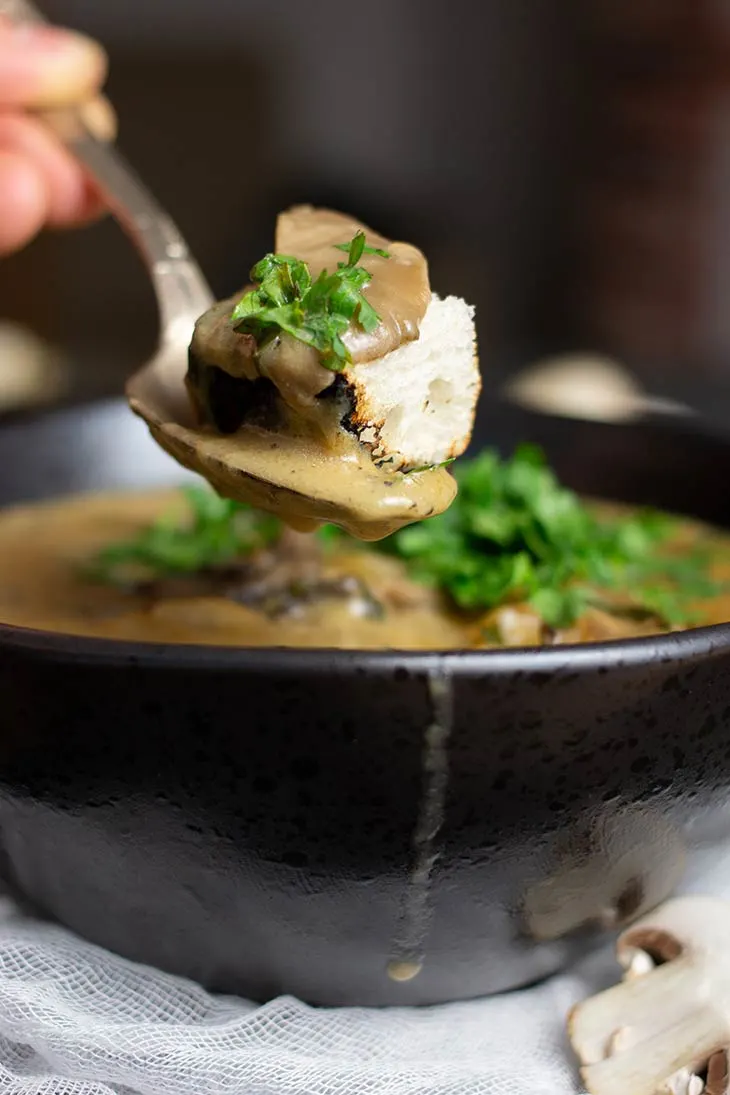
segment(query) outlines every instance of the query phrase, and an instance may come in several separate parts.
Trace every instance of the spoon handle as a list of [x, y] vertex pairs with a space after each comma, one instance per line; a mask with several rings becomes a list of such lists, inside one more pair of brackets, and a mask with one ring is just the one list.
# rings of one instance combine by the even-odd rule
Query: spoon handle
[[[187, 244], [178, 229], [120, 153], [95, 137], [86, 124], [83, 108], [66, 108], [44, 114], [44, 118], [86, 169], [114, 216], [140, 252], [150, 274], [156, 294], [160, 313], [162, 343], [188, 344], [195, 321], [214, 301], [213, 295], [200, 268], [190, 255]], [[35, 5], [27, 0], [0, 0], [0, 13], [19, 23], [38, 23], [47, 21]]]

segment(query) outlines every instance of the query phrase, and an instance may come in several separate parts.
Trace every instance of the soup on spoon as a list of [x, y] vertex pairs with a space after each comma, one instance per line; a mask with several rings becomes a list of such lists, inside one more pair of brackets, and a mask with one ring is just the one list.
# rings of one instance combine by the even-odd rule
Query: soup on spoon
[[378, 540], [409, 524], [443, 512], [453, 500], [457, 485], [445, 466], [467, 449], [480, 388], [473, 308], [456, 297], [441, 298], [431, 292], [426, 259], [414, 245], [387, 240], [347, 215], [300, 205], [279, 216], [274, 250], [253, 267], [247, 290], [213, 306], [197, 323], [190, 348], [186, 385], [174, 388], [151, 371], [136, 375], [127, 387], [131, 407], [146, 420], [156, 440], [183, 465], [203, 475], [221, 495], [270, 511], [301, 531], [325, 522], [338, 525], [361, 540]]

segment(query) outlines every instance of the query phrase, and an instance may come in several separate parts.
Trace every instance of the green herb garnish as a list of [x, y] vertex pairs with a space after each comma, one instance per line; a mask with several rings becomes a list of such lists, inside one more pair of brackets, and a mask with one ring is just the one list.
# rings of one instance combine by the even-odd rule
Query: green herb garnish
[[[439, 516], [403, 529], [371, 547], [401, 557], [413, 578], [443, 590], [462, 611], [479, 614], [508, 603], [529, 603], [550, 628], [570, 626], [590, 605], [618, 614], [656, 617], [665, 627], [692, 623], [691, 601], [716, 595], [723, 587], [708, 576], [709, 554], [696, 547], [680, 555], [662, 551], [676, 530], [676, 522], [666, 515], [648, 510], [616, 517], [596, 513], [561, 484], [536, 446], [522, 445], [508, 461], [489, 449], [470, 461], [459, 461], [454, 468], [460, 491], [450, 509]], [[221, 499], [204, 487], [185, 490], [191, 512], [187, 521], [159, 520], [132, 541], [107, 548], [95, 561], [94, 574], [103, 581], [128, 583], [130, 574], [156, 577], [226, 565], [275, 542], [284, 528], [278, 519], [244, 505]], [[348, 537], [333, 526], [325, 526], [316, 534], [326, 547], [340, 543]]]
[[349, 254], [349, 263], [355, 265], [364, 254], [376, 255], [386, 259], [390, 259], [390, 253], [383, 249], [375, 248], [365, 244], [365, 234], [361, 231], [348, 243], [338, 244], [334, 245], [335, 249], [345, 252]]
[[277, 518], [221, 497], [210, 490], [196, 485], [182, 488], [190, 510], [186, 519], [162, 517], [129, 541], [113, 545], [101, 551], [92, 563], [91, 576], [106, 583], [122, 585], [164, 577], [173, 574], [192, 573], [226, 565], [274, 542], [280, 534], [281, 524]]
[[367, 332], [375, 331], [381, 319], [362, 293], [373, 277], [366, 269], [358, 264], [363, 254], [375, 254], [388, 258], [388, 252], [366, 246], [364, 232], [360, 231], [347, 243], [333, 246], [348, 253], [347, 261], [339, 263], [331, 274], [324, 269], [313, 283], [307, 263], [290, 256], [269, 254], [253, 267], [250, 276], [256, 287], [244, 296], [234, 310], [231, 318], [236, 330], [253, 335], [259, 343], [277, 331], [284, 332], [318, 350], [323, 366], [340, 372], [352, 359], [341, 338], [353, 320]]
[[674, 521], [660, 513], [645, 511], [616, 518], [599, 517], [556, 479], [539, 448], [523, 444], [510, 460], [502, 460], [495, 451], [486, 451], [472, 461], [458, 462], [454, 473], [460, 488], [454, 504], [442, 515], [403, 529], [382, 543], [383, 548], [404, 559], [414, 577], [445, 590], [461, 610], [486, 611], [505, 603], [528, 602], [550, 627], [567, 627], [590, 605], [607, 600], [606, 593], [620, 594], [668, 625], [690, 622], [689, 603], [695, 598], [712, 595], [719, 587], [707, 577], [707, 557], [697, 550], [680, 558], [664, 557], [657, 550], [675, 529]]

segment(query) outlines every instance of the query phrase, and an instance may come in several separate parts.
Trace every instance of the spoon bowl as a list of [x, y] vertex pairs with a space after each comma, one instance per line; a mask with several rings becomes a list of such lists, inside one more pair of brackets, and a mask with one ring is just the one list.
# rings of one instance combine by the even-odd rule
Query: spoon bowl
[[[425, 473], [417, 473], [387, 482], [389, 493], [383, 498], [382, 489], [383, 479], [367, 452], [327, 450], [311, 437], [273, 433], [257, 426], [243, 426], [232, 436], [220, 435], [196, 424], [179, 375], [177, 355], [163, 351], [128, 381], [127, 394], [131, 409], [145, 420], [156, 442], [181, 465], [202, 475], [219, 494], [283, 516], [289, 525], [301, 531], [311, 531], [323, 522], [335, 523], [363, 540], [379, 540], [424, 512], [422, 500], [432, 488]], [[441, 510], [446, 508], [456, 494], [456, 482], [445, 473], [440, 479]], [[381, 490], [355, 490], [355, 484], [367, 486], [369, 478]]]

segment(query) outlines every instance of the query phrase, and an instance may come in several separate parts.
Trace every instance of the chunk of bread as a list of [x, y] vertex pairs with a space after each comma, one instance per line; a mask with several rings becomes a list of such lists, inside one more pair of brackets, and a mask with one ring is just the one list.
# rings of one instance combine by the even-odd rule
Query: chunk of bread
[[461, 299], [451, 296], [442, 299], [433, 294], [420, 328], [419, 339], [405, 343], [379, 359], [350, 366], [344, 372], [343, 379], [352, 407], [345, 423], [370, 450], [375, 463], [392, 465], [394, 470], [406, 471], [445, 463], [462, 454], [470, 440], [481, 383], [477, 353], [474, 308]]

